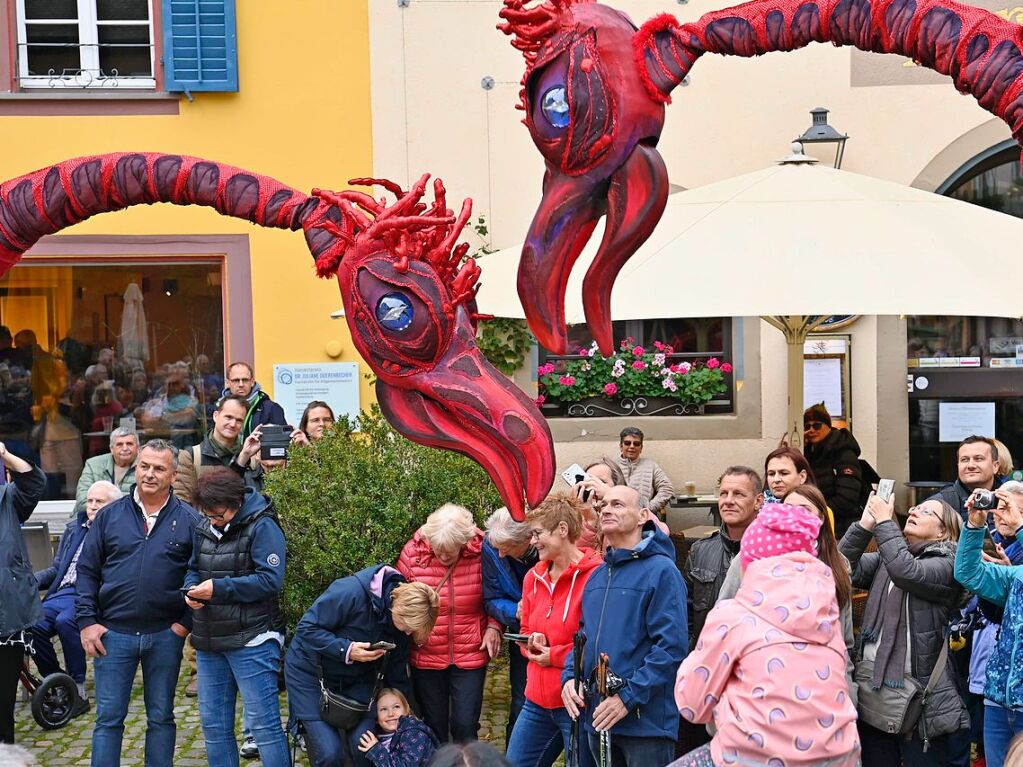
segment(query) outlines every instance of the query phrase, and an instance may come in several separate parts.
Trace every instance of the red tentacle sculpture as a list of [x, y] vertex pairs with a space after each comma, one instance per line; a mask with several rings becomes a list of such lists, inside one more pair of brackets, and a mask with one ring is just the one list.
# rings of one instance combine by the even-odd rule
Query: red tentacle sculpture
[[607, 214], [604, 238], [583, 283], [583, 300], [589, 329], [605, 354], [612, 350], [610, 298], [616, 274], [654, 229], [665, 207], [668, 178], [655, 146], [663, 125], [663, 106], [703, 52], [745, 56], [798, 49], [816, 41], [882, 53], [899, 53], [952, 78], [958, 90], [973, 95], [981, 106], [1007, 122], [1017, 140], [1023, 142], [1023, 28], [982, 9], [945, 0], [758, 0], [706, 14], [695, 23], [681, 24], [667, 13], [650, 19], [638, 30], [624, 13], [589, 0], [504, 0], [502, 28], [527, 58], [520, 107], [526, 111], [525, 123], [547, 164], [543, 198], [531, 224], [519, 266], [518, 289], [532, 331], [548, 349], [563, 352], [567, 344], [563, 301], [569, 273], [601, 214]]
[[468, 244], [455, 245], [471, 211], [471, 200], [465, 200], [457, 217], [447, 207], [444, 185], [436, 179], [432, 205], [423, 202], [429, 177], [425, 175], [407, 192], [387, 180], [353, 179], [352, 184], [382, 186], [397, 199], [390, 205], [355, 190], [337, 193], [315, 190], [311, 197], [268, 177], [202, 159], [153, 153], [121, 153], [73, 159], [0, 184], [0, 276], [4, 275], [37, 240], [91, 216], [136, 205], [162, 202], [213, 207], [220, 213], [269, 227], [303, 231], [320, 276], [337, 275], [349, 327], [359, 352], [377, 376], [377, 395], [385, 415], [398, 431], [414, 441], [467, 454], [486, 468], [514, 517], [524, 518], [524, 501], [536, 506], [552, 486], [554, 469], [553, 443], [546, 422], [529, 398], [487, 362], [475, 345], [475, 294], [480, 270], [471, 259], [465, 260]]

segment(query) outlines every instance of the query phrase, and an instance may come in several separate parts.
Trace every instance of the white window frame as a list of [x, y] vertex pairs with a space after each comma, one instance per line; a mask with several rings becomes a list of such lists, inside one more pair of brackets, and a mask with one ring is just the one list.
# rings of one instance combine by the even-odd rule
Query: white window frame
[[[97, 19], [96, 0], [77, 0], [78, 19], [55, 19], [31, 20], [32, 24], [77, 25], [79, 32], [79, 50], [81, 69], [78, 75], [29, 76], [20, 74], [29, 72], [28, 59], [25, 0], [17, 0], [18, 84], [24, 88], [41, 88], [106, 89], [111, 88], [156, 89], [156, 58], [153, 19], [154, 10], [152, 0], [148, 0], [148, 21], [102, 21]], [[108, 25], [123, 26], [145, 26], [148, 30], [150, 45], [150, 66], [153, 77], [106, 76], [101, 78], [98, 38], [99, 27]]]

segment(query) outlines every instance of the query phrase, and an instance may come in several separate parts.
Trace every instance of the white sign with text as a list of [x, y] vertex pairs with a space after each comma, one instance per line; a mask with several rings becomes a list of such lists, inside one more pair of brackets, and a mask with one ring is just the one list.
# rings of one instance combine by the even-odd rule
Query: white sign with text
[[347, 415], [354, 419], [360, 412], [360, 384], [358, 363], [318, 363], [312, 364], [300, 363], [296, 364], [277, 364], [273, 365], [274, 377], [274, 399], [282, 406], [289, 423], [297, 428], [304, 410], [309, 402], [317, 400], [326, 402], [333, 410], [336, 418]]

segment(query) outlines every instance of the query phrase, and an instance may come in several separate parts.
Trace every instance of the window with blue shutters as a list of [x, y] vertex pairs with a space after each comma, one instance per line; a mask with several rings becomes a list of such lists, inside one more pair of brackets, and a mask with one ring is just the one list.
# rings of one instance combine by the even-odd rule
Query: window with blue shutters
[[164, 85], [167, 91], [189, 93], [195, 91], [238, 92], [237, 38], [234, 0], [162, 0]]

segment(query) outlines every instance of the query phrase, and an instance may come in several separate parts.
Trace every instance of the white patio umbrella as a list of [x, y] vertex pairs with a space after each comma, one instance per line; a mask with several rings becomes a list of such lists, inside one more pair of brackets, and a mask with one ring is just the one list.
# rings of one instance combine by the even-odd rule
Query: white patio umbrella
[[124, 302], [120, 334], [118, 340], [119, 354], [123, 360], [134, 360], [145, 363], [149, 360], [150, 354], [147, 323], [143, 303], [143, 295], [139, 286], [135, 283], [130, 283], [125, 291], [123, 298]]
[[[1023, 236], [1023, 220], [958, 200], [842, 170], [816, 166], [799, 150], [773, 167], [671, 195], [657, 228], [619, 274], [611, 299], [614, 319], [759, 315], [785, 334], [788, 345], [789, 431], [801, 435], [803, 384], [803, 342], [827, 316], [840, 314], [919, 315], [971, 315], [1023, 317], [1023, 295], [1017, 290], [992, 290], [991, 274], [1012, 274], [1019, 268], [1015, 248]], [[504, 317], [525, 317], [514, 288], [521, 245], [484, 256], [478, 304], [481, 312]], [[582, 280], [602, 238], [601, 221], [575, 265], [566, 293], [566, 317], [570, 324], [585, 322], [581, 298]]]

